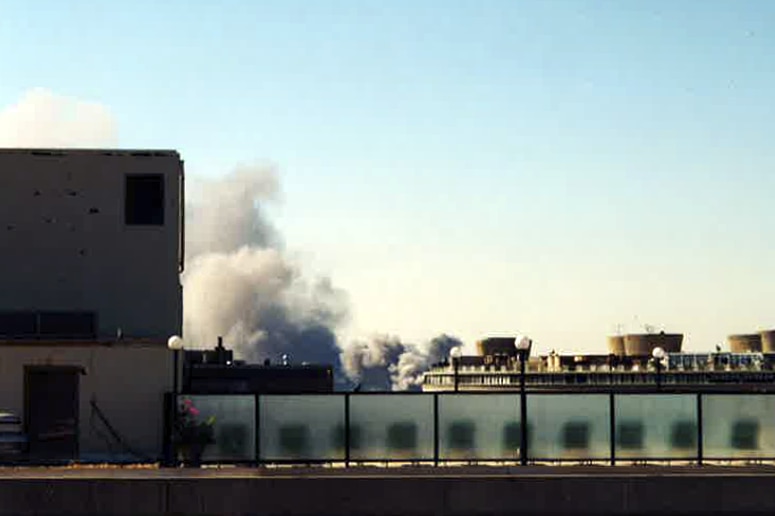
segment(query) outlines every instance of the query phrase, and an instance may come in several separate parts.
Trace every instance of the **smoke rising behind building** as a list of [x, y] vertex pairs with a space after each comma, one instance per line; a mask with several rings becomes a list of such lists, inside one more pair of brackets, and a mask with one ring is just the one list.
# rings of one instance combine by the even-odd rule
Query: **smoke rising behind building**
[[301, 267], [285, 249], [280, 235], [265, 215], [262, 206], [277, 199], [279, 184], [276, 172], [269, 167], [241, 167], [222, 179], [212, 180], [188, 181], [190, 191], [186, 227], [186, 268], [182, 279], [184, 287], [184, 328], [186, 340], [196, 347], [211, 347], [217, 336], [223, 336], [237, 357], [252, 362], [277, 361], [286, 353], [295, 362], [325, 363], [335, 365], [338, 386], [359, 385], [365, 390], [397, 390], [418, 389], [422, 373], [429, 365], [446, 357], [451, 348], [461, 344], [457, 339], [443, 335], [419, 345], [402, 342], [398, 337], [381, 335], [345, 343], [338, 341], [337, 330], [348, 319], [347, 295], [327, 277], [307, 278]]
[[[278, 361], [287, 353], [294, 362], [325, 363], [335, 365], [339, 387], [351, 387], [359, 383], [362, 389], [417, 389], [422, 372], [431, 363], [442, 360], [458, 340], [443, 335], [420, 345], [403, 342], [399, 337], [376, 334], [369, 338], [342, 343], [337, 334], [348, 318], [347, 295], [328, 277], [307, 277], [301, 264], [286, 251], [282, 237], [264, 213], [264, 206], [277, 200], [280, 189], [277, 172], [271, 167], [250, 166], [237, 168], [228, 175], [216, 181], [186, 177], [186, 267], [182, 279], [184, 287], [184, 336], [189, 347], [210, 348], [221, 335], [237, 357], [251, 362]], [[0, 147], [115, 147], [118, 140], [118, 126], [115, 116], [108, 106], [38, 88], [26, 92], [18, 101], [0, 109]]]

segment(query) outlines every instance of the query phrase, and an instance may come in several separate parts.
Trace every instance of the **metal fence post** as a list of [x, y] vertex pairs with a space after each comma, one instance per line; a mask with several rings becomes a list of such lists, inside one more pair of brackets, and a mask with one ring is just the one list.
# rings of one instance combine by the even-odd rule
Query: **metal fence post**
[[615, 405], [615, 396], [612, 390], [609, 394], [609, 417], [610, 451], [610, 465], [613, 466], [616, 464], [616, 428]]
[[255, 437], [254, 435], [255, 443], [254, 458], [256, 467], [261, 466], [261, 458], [260, 419], [260, 397], [258, 394], [254, 394], [254, 419]]
[[344, 397], [345, 395], [344, 402], [345, 402], [344, 409], [344, 429], [345, 451], [345, 467], [350, 467], [350, 454], [351, 446], [350, 442], [351, 438], [350, 425], [350, 394], [345, 392]]
[[520, 466], [527, 466], [528, 449], [527, 420], [528, 422], [527, 409], [527, 399], [524, 378], [524, 371], [521, 377], [520, 402]]
[[439, 465], [439, 412], [438, 408], [439, 402], [438, 393], [433, 393], [433, 404], [434, 426], [434, 465], [437, 466]]
[[702, 466], [703, 462], [703, 440], [704, 436], [703, 431], [703, 423], [702, 400], [702, 394], [697, 392], [697, 441], [698, 461], [698, 465]]

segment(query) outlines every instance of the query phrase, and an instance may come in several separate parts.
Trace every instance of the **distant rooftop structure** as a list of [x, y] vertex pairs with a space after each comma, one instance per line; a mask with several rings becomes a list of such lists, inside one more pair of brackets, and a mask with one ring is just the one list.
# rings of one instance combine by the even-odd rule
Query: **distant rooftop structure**
[[[608, 354], [559, 354], [553, 351], [546, 355], [534, 356], [526, 355], [526, 386], [531, 390], [599, 391], [614, 388], [618, 390], [650, 390], [658, 385], [675, 390], [711, 390], [715, 388], [734, 389], [742, 391], [775, 390], [775, 352], [773, 346], [774, 330], [768, 330], [757, 334], [729, 336], [730, 351], [715, 350], [703, 353], [681, 352], [683, 334], [656, 333], [634, 334], [608, 337]], [[515, 346], [515, 337], [496, 337], [477, 342], [477, 355], [452, 357], [432, 367], [423, 377], [423, 391], [514, 391], [520, 389], [520, 358]], [[655, 349], [661, 350], [665, 358], [658, 361], [653, 354]]]

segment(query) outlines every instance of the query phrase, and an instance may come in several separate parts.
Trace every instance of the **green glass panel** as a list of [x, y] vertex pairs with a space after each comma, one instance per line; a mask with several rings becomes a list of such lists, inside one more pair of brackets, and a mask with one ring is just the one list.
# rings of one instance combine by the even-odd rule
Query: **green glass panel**
[[449, 394], [439, 394], [439, 446], [440, 458], [446, 460], [514, 460], [519, 457], [519, 433], [518, 429], [516, 442], [511, 442], [505, 437], [512, 425], [519, 426], [519, 396], [514, 394]]
[[434, 426], [433, 395], [427, 394], [352, 394], [350, 398], [351, 441], [351, 459], [357, 461], [401, 460], [409, 461], [432, 460], [434, 455]]
[[203, 454], [203, 460], [224, 462], [235, 461], [255, 461], [255, 397], [251, 395], [180, 395], [177, 400], [190, 399], [200, 414], [200, 418], [205, 419], [211, 416], [215, 418], [214, 429], [214, 435], [215, 443], [207, 446]]
[[703, 436], [704, 456], [709, 459], [717, 458], [732, 459], [750, 459], [775, 458], [775, 396], [766, 394], [708, 394], [702, 396], [703, 416]]
[[528, 430], [528, 457], [532, 459], [579, 460], [606, 459], [610, 457], [610, 427], [609, 396], [604, 394], [531, 394], [527, 396]]
[[345, 400], [344, 395], [263, 395], [259, 397], [260, 409], [260, 458], [265, 461], [304, 460], [345, 460], [344, 440], [344, 408]]
[[616, 394], [614, 400], [616, 427], [616, 459], [693, 459], [698, 455], [697, 436], [697, 403], [696, 395], [690, 394]]

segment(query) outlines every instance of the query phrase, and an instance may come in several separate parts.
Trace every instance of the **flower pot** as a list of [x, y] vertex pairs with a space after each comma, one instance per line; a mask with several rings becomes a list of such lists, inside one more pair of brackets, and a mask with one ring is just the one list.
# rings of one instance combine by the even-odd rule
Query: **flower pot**
[[202, 455], [208, 443], [204, 443], [194, 442], [195, 443], [181, 444], [178, 448], [178, 459], [184, 467], [200, 467], [202, 463]]

